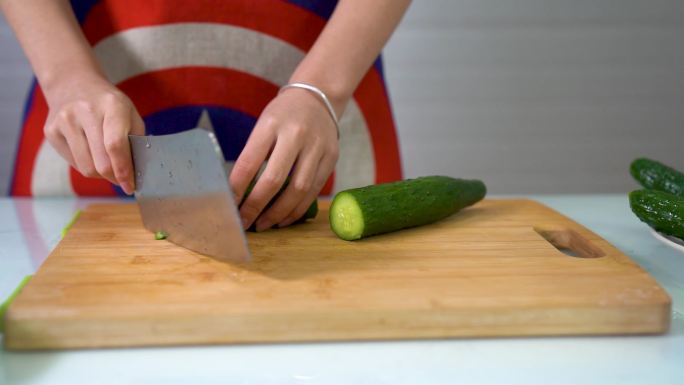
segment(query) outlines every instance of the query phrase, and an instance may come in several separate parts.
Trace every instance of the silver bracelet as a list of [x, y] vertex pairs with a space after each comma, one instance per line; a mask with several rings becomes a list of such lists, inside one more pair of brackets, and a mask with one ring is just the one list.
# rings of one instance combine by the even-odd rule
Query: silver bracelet
[[328, 112], [332, 119], [334, 124], [337, 131], [337, 138], [339, 139], [340, 134], [339, 123], [338, 119], [333, 107], [325, 93], [318, 88], [312, 85], [304, 83], [291, 83], [287, 84], [280, 88], [279, 93], [287, 89], [292, 88], [299, 88], [307, 90], [314, 93], [322, 100], [328, 111]]

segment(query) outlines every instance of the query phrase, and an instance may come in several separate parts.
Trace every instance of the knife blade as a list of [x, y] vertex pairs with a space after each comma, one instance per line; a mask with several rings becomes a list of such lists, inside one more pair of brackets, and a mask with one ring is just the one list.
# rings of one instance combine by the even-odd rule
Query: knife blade
[[221, 149], [214, 134], [201, 128], [194, 129], [174, 134], [155, 136], [143, 136], [129, 135], [134, 165], [136, 186], [135, 197], [145, 227], [152, 232], [163, 232], [169, 241], [191, 250], [228, 262], [246, 262], [251, 259], [245, 235], [228, 178]]

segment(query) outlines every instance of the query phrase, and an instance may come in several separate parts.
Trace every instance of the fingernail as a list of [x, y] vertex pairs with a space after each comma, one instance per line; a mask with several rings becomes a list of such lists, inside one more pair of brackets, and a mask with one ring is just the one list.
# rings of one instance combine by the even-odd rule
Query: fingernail
[[294, 220], [289, 218], [283, 221], [278, 224], [278, 228], [281, 228], [289, 226], [293, 221]]
[[243, 225], [243, 229], [246, 230], [248, 229], [251, 224], [251, 223], [246, 217], [242, 216], [241, 215], [241, 220]]
[[121, 187], [127, 195], [132, 195], [133, 193], [133, 189], [129, 182], [125, 182], [121, 184]]

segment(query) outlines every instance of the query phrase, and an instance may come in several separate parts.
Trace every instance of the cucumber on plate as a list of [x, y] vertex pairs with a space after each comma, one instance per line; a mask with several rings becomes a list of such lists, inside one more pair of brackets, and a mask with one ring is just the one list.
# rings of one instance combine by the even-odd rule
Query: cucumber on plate
[[630, 170], [631, 174], [644, 188], [661, 191], [679, 196], [684, 198], [684, 173], [678, 171], [657, 161], [646, 158], [638, 158], [631, 163]]
[[449, 216], [466, 207], [474, 204], [484, 198], [486, 191], [484, 183], [478, 180], [457, 179], [445, 176], [429, 176], [419, 178], [346, 190], [336, 194], [330, 207], [329, 218], [331, 228], [338, 237], [345, 240], [355, 240], [375, 235], [431, 223]]
[[636, 190], [629, 194], [630, 207], [640, 220], [644, 222], [657, 231], [669, 235], [684, 239], [684, 198], [675, 195], [660, 191], [652, 190]]

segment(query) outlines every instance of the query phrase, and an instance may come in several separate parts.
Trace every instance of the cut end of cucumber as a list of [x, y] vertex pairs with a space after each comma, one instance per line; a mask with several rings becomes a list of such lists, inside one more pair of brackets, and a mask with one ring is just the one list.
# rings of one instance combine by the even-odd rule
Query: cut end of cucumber
[[342, 192], [336, 195], [331, 205], [329, 216], [330, 224], [333, 231], [341, 239], [350, 241], [359, 239], [362, 237], [364, 229], [364, 222], [363, 213], [356, 199], [350, 194]]

